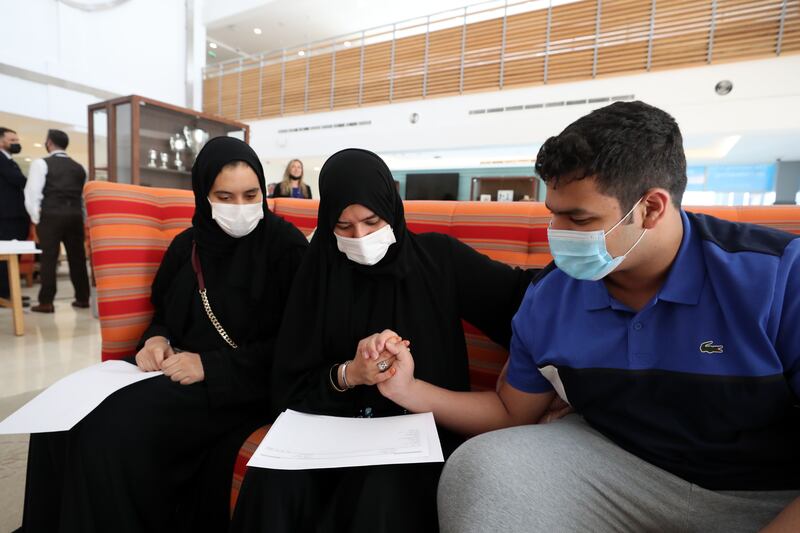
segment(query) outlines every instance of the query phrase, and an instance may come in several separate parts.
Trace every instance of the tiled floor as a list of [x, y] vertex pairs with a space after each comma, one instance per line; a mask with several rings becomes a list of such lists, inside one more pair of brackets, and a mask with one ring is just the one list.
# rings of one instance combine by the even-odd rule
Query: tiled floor
[[[99, 321], [93, 317], [90, 309], [74, 309], [71, 305], [74, 293], [66, 271], [59, 273], [58, 290], [55, 303], [56, 310], [54, 314], [31, 313], [28, 308], [24, 314], [25, 335], [20, 337], [13, 336], [11, 309], [0, 308], [0, 420], [34, 396], [37, 392], [70, 373], [100, 361], [100, 334]], [[19, 526], [21, 520], [28, 435], [9, 435], [0, 437], [0, 532], [11, 531]], [[32, 304], [36, 304], [40, 284], [30, 288], [23, 287], [23, 294], [30, 296]]]
[[[0, 308], [0, 398], [16, 395], [30, 391], [43, 389], [67, 374], [100, 361], [100, 334], [99, 321], [93, 317], [90, 309], [74, 309], [71, 305], [74, 293], [68, 277], [60, 274], [55, 305], [57, 311], [53, 314], [31, 313], [28, 308], [24, 314], [25, 335], [20, 337], [13, 336], [11, 309]], [[32, 288], [23, 287], [23, 294], [30, 296], [32, 304], [36, 304], [39, 287], [36, 283]]]

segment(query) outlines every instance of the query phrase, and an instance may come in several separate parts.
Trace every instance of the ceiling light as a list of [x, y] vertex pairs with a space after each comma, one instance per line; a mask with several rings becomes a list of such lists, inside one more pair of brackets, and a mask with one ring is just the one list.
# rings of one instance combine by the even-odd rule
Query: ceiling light
[[210, 42], [209, 45], [210, 48], [215, 49], [217, 48], [217, 44], [213, 42]]
[[302, 57], [302, 56], [306, 56], [304, 55], [306, 54], [304, 50], [300, 50], [298, 53], [298, 55]]
[[262, 33], [262, 30], [259, 28], [254, 28], [253, 30], [254, 34], [259, 35], [263, 34]]
[[347, 48], [351, 47], [352, 43], [349, 41], [345, 41], [343, 44], [345, 48]]
[[41, 148], [43, 145], [40, 143], [34, 143], [33, 146], [37, 148]]
[[27, 162], [31, 162], [32, 161], [31, 158], [27, 158], [27, 156], [24, 160]]
[[320, 171], [321, 169], [321, 167], [316, 166], [312, 168], [314, 169], [312, 170], [316, 171]]
[[684, 148], [686, 159], [702, 160], [715, 159], [724, 159], [728, 154], [736, 145], [741, 140], [741, 135], [731, 135], [720, 138], [710, 145], [696, 148]]

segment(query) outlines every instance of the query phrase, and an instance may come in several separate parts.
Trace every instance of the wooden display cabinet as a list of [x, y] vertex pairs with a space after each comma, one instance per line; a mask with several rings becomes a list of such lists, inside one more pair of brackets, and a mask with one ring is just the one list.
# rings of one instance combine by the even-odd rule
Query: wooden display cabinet
[[[201, 129], [208, 134], [208, 139], [218, 136], [234, 136], [249, 143], [249, 125], [191, 109], [179, 107], [133, 94], [88, 106], [89, 180], [102, 180], [146, 186], [191, 189], [191, 169], [195, 156], [186, 140], [184, 127], [192, 138], [191, 131]], [[177, 135], [187, 145], [183, 152], [177, 153], [170, 147], [170, 138]], [[155, 166], [151, 157], [151, 150], [156, 151]], [[162, 160], [162, 154], [167, 154], [166, 164]]]

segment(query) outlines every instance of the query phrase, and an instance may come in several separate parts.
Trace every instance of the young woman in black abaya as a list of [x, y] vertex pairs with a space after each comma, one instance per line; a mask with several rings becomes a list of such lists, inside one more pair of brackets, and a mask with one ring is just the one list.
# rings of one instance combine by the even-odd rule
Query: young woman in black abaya
[[[500, 344], [508, 346], [511, 334], [510, 323], [534, 272], [510, 268], [479, 253], [452, 237], [435, 233], [415, 234], [407, 229], [402, 204], [389, 169], [378, 156], [365, 150], [349, 149], [334, 154], [323, 166], [320, 176], [320, 202], [317, 229], [293, 285], [276, 347], [272, 390], [275, 407], [336, 416], [386, 416], [404, 414], [404, 410], [381, 395], [375, 384], [391, 377], [391, 372], [380, 371], [392, 362], [383, 345], [401, 338], [410, 343], [416, 364], [416, 376], [451, 390], [469, 391], [468, 359], [461, 319], [465, 319]], [[298, 471], [286, 471], [249, 468], [245, 478], [232, 523], [232, 532], [420, 532], [437, 530], [436, 489], [442, 464], [415, 464]], [[438, 427], [445, 458], [462, 442], [462, 438]]]
[[[191, 227], [175, 237], [167, 250], [152, 285], [153, 321], [142, 337], [135, 363], [145, 371], [163, 370], [164, 375], [139, 382], [112, 395], [69, 432], [32, 435], [30, 447], [23, 532], [120, 532], [225, 531], [228, 526], [231, 475], [238, 448], [253, 429], [268, 421], [268, 390], [274, 343], [288, 294], [288, 286], [298, 268], [307, 243], [301, 232], [266, 209], [264, 174], [256, 153], [242, 141], [222, 136], [206, 143], [191, 170], [196, 209]], [[210, 311], [206, 309], [200, 290], [203, 286]], [[287, 281], [282, 285], [270, 283], [276, 277]]]

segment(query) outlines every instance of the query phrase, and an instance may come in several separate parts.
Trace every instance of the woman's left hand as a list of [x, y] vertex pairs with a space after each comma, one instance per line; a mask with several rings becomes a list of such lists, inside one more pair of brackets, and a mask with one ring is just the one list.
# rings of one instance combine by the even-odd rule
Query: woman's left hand
[[203, 381], [205, 376], [203, 366], [199, 354], [190, 352], [181, 352], [168, 357], [162, 364], [163, 373], [173, 381], [183, 385], [187, 385]]

